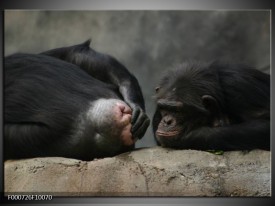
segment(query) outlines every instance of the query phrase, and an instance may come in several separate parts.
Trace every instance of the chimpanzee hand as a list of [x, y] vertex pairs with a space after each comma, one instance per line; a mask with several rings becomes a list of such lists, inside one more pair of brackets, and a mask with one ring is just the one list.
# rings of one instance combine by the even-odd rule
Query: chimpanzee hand
[[141, 139], [144, 135], [150, 123], [150, 120], [146, 114], [139, 105], [138, 105], [134, 103], [128, 103], [132, 110], [132, 119], [131, 124], [132, 122], [132, 127], [131, 131], [134, 139]]

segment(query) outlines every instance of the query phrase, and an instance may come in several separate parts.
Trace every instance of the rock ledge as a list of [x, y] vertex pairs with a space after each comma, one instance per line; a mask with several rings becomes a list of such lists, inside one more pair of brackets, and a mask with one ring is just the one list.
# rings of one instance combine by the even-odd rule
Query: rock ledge
[[246, 153], [237, 151], [235, 152], [226, 152], [222, 155], [217, 155], [207, 152], [191, 150], [175, 150], [158, 147], [140, 149], [110, 158], [98, 159], [88, 162], [57, 157], [51, 158], [38, 158], [19, 160], [9, 160], [5, 162], [5, 194], [17, 193], [32, 194], [36, 193], [43, 194], [48, 194], [64, 196], [271, 196], [271, 166], [270, 159], [271, 153], [268, 151], [256, 150]]

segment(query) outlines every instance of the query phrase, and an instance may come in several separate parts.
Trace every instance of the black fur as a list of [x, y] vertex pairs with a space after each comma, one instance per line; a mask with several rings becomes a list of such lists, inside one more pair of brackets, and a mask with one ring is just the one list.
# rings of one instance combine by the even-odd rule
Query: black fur
[[[261, 72], [257, 70], [244, 65], [222, 64], [217, 62], [210, 64], [189, 63], [180, 65], [173, 71], [166, 74], [160, 83], [156, 96], [158, 105], [153, 120], [153, 130], [158, 143], [166, 147], [170, 147], [182, 149], [188, 148], [193, 149], [210, 150], [214, 149], [219, 150], [249, 150], [258, 148], [268, 150], [270, 149], [270, 75]], [[162, 128], [169, 132], [176, 130], [181, 133], [173, 137], [163, 137], [156, 135], [159, 125], [163, 125], [161, 111], [165, 111], [164, 116], [168, 113], [169, 119], [177, 122], [177, 128], [167, 125]], [[170, 101], [177, 102], [181, 102], [183, 106], [175, 108], [168, 105]], [[166, 101], [167, 104], [160, 103]]]
[[89, 41], [83, 44], [51, 50], [40, 54], [15, 54], [5, 58], [4, 107], [4, 112], [5, 136], [4, 143], [5, 159], [42, 156], [60, 156], [77, 158], [82, 159], [91, 159], [95, 157], [110, 156], [127, 150], [132, 148], [116, 145], [107, 145], [105, 151], [98, 150], [92, 135], [87, 141], [78, 146], [74, 144], [73, 134], [76, 133], [75, 123], [80, 113], [85, 112], [92, 102], [98, 99], [103, 98], [107, 99], [111, 98], [125, 101], [129, 104], [133, 111], [136, 115], [132, 121], [134, 131], [131, 131], [135, 137], [141, 138], [144, 134], [150, 121], [144, 112], [145, 108], [141, 90], [136, 79], [125, 67], [112, 57], [97, 52], [89, 48]]

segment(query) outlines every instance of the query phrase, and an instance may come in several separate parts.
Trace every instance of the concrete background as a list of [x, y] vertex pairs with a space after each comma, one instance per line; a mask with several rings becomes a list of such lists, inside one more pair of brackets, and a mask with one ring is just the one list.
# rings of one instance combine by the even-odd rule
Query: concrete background
[[[239, 62], [248, 64], [269, 73], [270, 59], [270, 11], [224, 11], [219, 11], [5, 11], [5, 56], [17, 52], [26, 52], [35, 53], [54, 48], [80, 43], [92, 37], [92, 47], [98, 51], [112, 55], [127, 67], [139, 80], [145, 98], [147, 113], [152, 119], [155, 107], [152, 97], [162, 72], [186, 60], [195, 60], [206, 61], [221, 60], [229, 62]], [[149, 127], [143, 139], [137, 142], [137, 147], [147, 147], [155, 145], [151, 126]]]

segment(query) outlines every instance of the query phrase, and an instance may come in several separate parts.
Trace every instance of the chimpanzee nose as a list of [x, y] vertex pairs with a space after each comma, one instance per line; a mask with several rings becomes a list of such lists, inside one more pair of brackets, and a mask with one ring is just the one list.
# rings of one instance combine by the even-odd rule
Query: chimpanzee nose
[[163, 118], [163, 122], [168, 126], [169, 126], [174, 124], [174, 118], [170, 116], [166, 116]]

